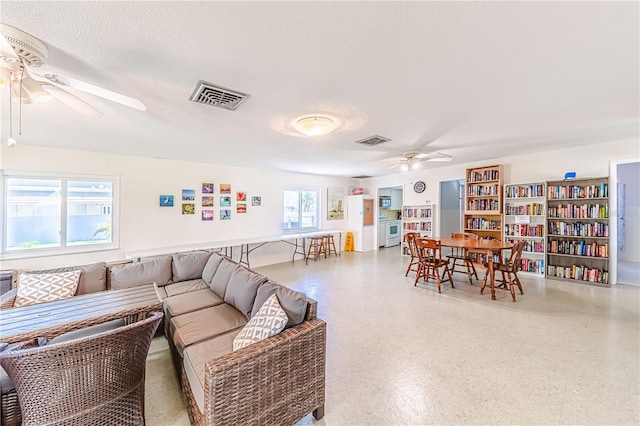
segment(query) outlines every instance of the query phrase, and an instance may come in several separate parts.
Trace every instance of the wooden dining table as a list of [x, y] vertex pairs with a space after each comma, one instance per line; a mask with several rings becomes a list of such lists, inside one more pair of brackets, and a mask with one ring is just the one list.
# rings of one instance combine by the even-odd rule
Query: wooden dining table
[[440, 241], [441, 246], [463, 249], [474, 252], [484, 254], [487, 256], [487, 261], [490, 281], [491, 299], [495, 300], [494, 270], [493, 255], [497, 253], [502, 259], [502, 250], [513, 248], [513, 243], [497, 240], [474, 239], [468, 238], [459, 238], [444, 237], [440, 238], [433, 238], [433, 239]]

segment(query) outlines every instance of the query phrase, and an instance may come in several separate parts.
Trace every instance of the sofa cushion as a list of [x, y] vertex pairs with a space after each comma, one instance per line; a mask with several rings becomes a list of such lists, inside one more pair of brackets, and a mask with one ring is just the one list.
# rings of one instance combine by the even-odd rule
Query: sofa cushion
[[25, 306], [69, 298], [75, 295], [78, 285], [80, 270], [73, 271], [37, 274], [25, 274], [20, 276], [14, 307]]
[[110, 285], [110, 289], [118, 289], [127, 288], [152, 283], [154, 282], [161, 285], [171, 282], [172, 276], [172, 257], [169, 255], [146, 259], [139, 262], [112, 265], [109, 267]]
[[224, 301], [234, 306], [248, 318], [250, 318], [256, 295], [259, 286], [268, 280], [266, 277], [249, 270], [246, 268], [239, 266], [232, 273], [224, 297]]
[[173, 260], [172, 262], [173, 282], [177, 282], [202, 278], [202, 271], [212, 253], [208, 251], [192, 251], [194, 252], [180, 253], [176, 253], [172, 255]]
[[240, 331], [236, 330], [200, 343], [192, 345], [185, 349], [183, 361], [186, 375], [195, 400], [201, 413], [204, 413], [204, 387], [205, 365], [210, 360], [232, 352], [233, 340]]
[[224, 303], [223, 304], [180, 315], [171, 319], [170, 334], [177, 350], [180, 356], [183, 356], [184, 349], [190, 345], [232, 331], [242, 328], [247, 322], [246, 317], [231, 305]]
[[289, 320], [285, 328], [290, 328], [303, 322], [305, 318], [308, 302], [306, 295], [304, 293], [293, 290], [274, 281], [270, 280], [259, 287], [252, 311], [252, 317], [256, 313], [267, 299], [273, 294], [277, 295], [280, 305], [287, 314]]
[[213, 277], [217, 270], [224, 257], [216, 253], [212, 253], [203, 269], [202, 274], [202, 279], [208, 283], [212, 282]]
[[233, 350], [239, 350], [251, 344], [262, 340], [268, 337], [276, 335], [282, 331], [287, 323], [288, 319], [286, 312], [281, 307], [275, 294], [272, 294], [243, 328], [233, 341]]
[[217, 294], [224, 299], [228, 283], [232, 273], [238, 265], [237, 263], [225, 257], [221, 262], [218, 267], [214, 275], [210, 284], [210, 288]]
[[169, 297], [164, 301], [165, 321], [173, 317], [201, 309], [222, 304], [223, 300], [207, 287], [206, 289], [180, 294], [175, 296]]
[[207, 284], [204, 280], [200, 279], [185, 281], [177, 283], [171, 283], [167, 285], [160, 287], [164, 289], [166, 293], [167, 297], [170, 297], [182, 294], [209, 288]]
[[35, 274], [46, 273], [67, 272], [80, 270], [80, 274], [76, 295], [92, 293], [106, 290], [106, 262], [98, 262], [95, 263], [69, 267], [56, 268], [52, 269], [31, 271], [24, 272], [24, 274]]

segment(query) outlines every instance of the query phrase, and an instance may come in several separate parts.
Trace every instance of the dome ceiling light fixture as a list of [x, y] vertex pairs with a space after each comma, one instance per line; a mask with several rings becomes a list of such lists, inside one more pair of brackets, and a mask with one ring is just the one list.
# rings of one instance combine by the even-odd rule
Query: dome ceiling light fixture
[[297, 119], [294, 124], [296, 130], [305, 135], [311, 137], [319, 137], [324, 136], [335, 130], [338, 125], [336, 121], [328, 116], [318, 115], [308, 115]]

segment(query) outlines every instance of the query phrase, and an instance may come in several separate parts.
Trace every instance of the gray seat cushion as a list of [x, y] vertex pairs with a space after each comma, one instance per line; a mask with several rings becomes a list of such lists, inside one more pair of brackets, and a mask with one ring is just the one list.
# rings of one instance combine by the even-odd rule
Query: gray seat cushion
[[244, 314], [247, 318], [251, 318], [251, 313], [257, 293], [258, 287], [267, 281], [267, 277], [251, 271], [239, 265], [232, 273], [224, 297], [224, 301], [232, 305]]
[[90, 264], [76, 266], [42, 270], [26, 271], [21, 274], [36, 274], [47, 273], [68, 272], [77, 270], [81, 271], [78, 282], [78, 286], [75, 294], [79, 295], [97, 292], [106, 290], [107, 286], [106, 279], [106, 262], [99, 262]]
[[217, 294], [224, 299], [228, 283], [232, 273], [238, 265], [237, 263], [225, 257], [221, 262], [216, 270], [210, 283], [210, 288]]
[[247, 318], [239, 311], [229, 304], [223, 303], [223, 304], [180, 315], [171, 319], [170, 330], [170, 334], [177, 350], [180, 356], [183, 356], [183, 352], [185, 348], [193, 344], [236, 330], [241, 329], [247, 322]]
[[170, 297], [191, 292], [210, 288], [204, 280], [200, 279], [196, 279], [192, 280], [175, 283], [171, 283], [166, 285], [162, 287], [165, 292], [167, 297]]
[[257, 294], [255, 300], [251, 315], [253, 317], [268, 298], [275, 293], [283, 310], [286, 312], [289, 319], [285, 328], [290, 328], [303, 322], [305, 318], [308, 302], [306, 295], [304, 293], [296, 291], [270, 280], [258, 288]]
[[211, 251], [192, 251], [194, 252], [176, 253], [172, 255], [173, 260], [172, 264], [173, 282], [177, 282], [202, 278], [202, 272], [208, 260], [211, 255]]
[[169, 255], [146, 259], [139, 262], [112, 265], [109, 267], [110, 289], [122, 289], [155, 282], [159, 285], [163, 285], [172, 281], [172, 257]]
[[126, 325], [126, 321], [122, 318], [113, 320], [87, 327], [62, 334], [50, 340], [48, 344], [54, 344], [67, 342], [72, 340], [90, 336], [113, 330]]
[[208, 283], [212, 282], [213, 277], [217, 270], [224, 257], [217, 253], [212, 253], [203, 269], [202, 274], [202, 279]]
[[185, 349], [184, 354], [184, 364], [185, 372], [191, 388], [195, 400], [201, 413], [204, 413], [204, 381], [205, 365], [210, 360], [232, 352], [234, 339], [241, 330], [236, 330], [200, 343], [192, 345]]
[[167, 321], [171, 318], [180, 315], [202, 309], [218, 305], [223, 303], [223, 300], [216, 294], [207, 287], [206, 289], [185, 293], [169, 297], [164, 301], [165, 319]]

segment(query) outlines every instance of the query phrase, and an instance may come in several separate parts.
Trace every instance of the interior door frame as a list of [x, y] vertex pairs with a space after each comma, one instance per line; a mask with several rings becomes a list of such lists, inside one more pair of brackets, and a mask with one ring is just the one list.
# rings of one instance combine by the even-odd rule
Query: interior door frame
[[609, 187], [609, 246], [610, 250], [609, 267], [609, 281], [611, 285], [617, 284], [617, 266], [618, 256], [617, 252], [618, 242], [617, 234], [618, 228], [617, 224], [618, 216], [617, 206], [618, 204], [617, 185], [618, 179], [618, 165], [627, 164], [640, 162], [640, 158], [630, 158], [632, 159], [614, 160], [610, 160]]

